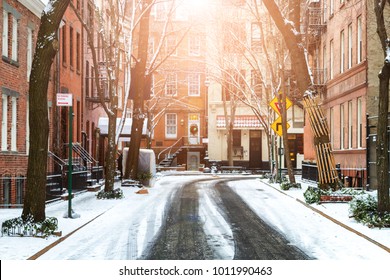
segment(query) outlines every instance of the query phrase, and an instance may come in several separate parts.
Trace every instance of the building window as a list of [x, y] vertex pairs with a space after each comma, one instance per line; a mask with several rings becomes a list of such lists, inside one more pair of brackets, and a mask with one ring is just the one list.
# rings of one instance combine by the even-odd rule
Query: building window
[[23, 204], [24, 197], [24, 193], [25, 179], [24, 177], [17, 177], [16, 180], [16, 203], [19, 204]]
[[88, 97], [90, 96], [90, 68], [89, 61], [84, 62], [86, 63], [85, 70], [86, 70], [85, 73], [85, 96]]
[[69, 63], [71, 67], [72, 69], [74, 65], [74, 48], [73, 33], [73, 29], [74, 28], [70, 27], [69, 32]]
[[362, 62], [363, 58], [363, 52], [362, 54], [363, 49], [362, 34], [362, 19], [360, 15], [357, 20], [357, 40], [357, 63], [358, 63]]
[[165, 95], [174, 96], [176, 96], [177, 92], [177, 74], [175, 73], [169, 73], [166, 79], [165, 91]]
[[334, 107], [330, 108], [330, 115], [329, 119], [330, 127], [330, 141], [332, 146], [334, 146], [334, 108], [332, 108]]
[[67, 54], [66, 41], [67, 37], [66, 30], [66, 26], [65, 24], [62, 28], [62, 63], [65, 64], [67, 63], [67, 56], [66, 52]]
[[8, 15], [9, 15], [7, 11], [5, 10], [3, 10], [3, 24], [2, 43], [2, 56], [7, 57], [8, 57], [8, 52], [9, 34], [8, 36], [9, 30], [9, 26], [8, 21], [9, 23]]
[[351, 149], [353, 144], [353, 124], [352, 119], [353, 111], [352, 101], [349, 101], [348, 104], [348, 148]]
[[358, 108], [357, 109], [357, 139], [358, 145], [357, 143], [358, 148], [362, 148], [363, 144], [363, 109], [362, 98], [358, 98], [357, 103]]
[[8, 95], [4, 94], [2, 94], [2, 136], [1, 149], [2, 151], [6, 151], [8, 148], [7, 137], [8, 139]]
[[334, 15], [334, 0], [330, 0], [329, 5], [329, 7], [330, 17]]
[[1, 199], [1, 203], [5, 205], [7, 207], [9, 207], [11, 202], [11, 178], [9, 177], [3, 177], [2, 180], [2, 186], [3, 190]]
[[349, 70], [352, 66], [352, 56], [353, 36], [352, 29], [352, 25], [351, 23], [348, 27], [348, 68]]
[[18, 27], [20, 15], [17, 11], [5, 2], [3, 1], [3, 21], [2, 44], [2, 55], [5, 60], [9, 62], [18, 62]]
[[344, 30], [342, 30], [340, 34], [340, 73], [342, 73], [344, 72], [345, 58], [345, 52], [344, 35]]
[[27, 62], [27, 81], [29, 81], [32, 66], [33, 56], [33, 29], [29, 27], [27, 29], [27, 58], [26, 56]]
[[344, 139], [345, 128], [344, 117], [344, 104], [340, 105], [340, 149], [344, 149], [345, 148]]
[[324, 79], [324, 83], [326, 83], [328, 78], [327, 67], [327, 55], [326, 51], [327, 53], [326, 45], [324, 45], [323, 48], [323, 65]]
[[252, 23], [251, 26], [251, 49], [254, 51], [260, 51], [261, 49], [261, 32], [260, 27], [258, 23]]
[[173, 56], [177, 55], [177, 47], [176, 36], [174, 35], [168, 35], [166, 39], [166, 55], [169, 56]]
[[330, 79], [333, 79], [334, 75], [334, 47], [333, 40], [331, 40], [330, 43], [330, 66], [329, 64], [330, 71], [329, 76], [330, 74]]
[[172, 113], [168, 113], [167, 115], [166, 113], [166, 138], [177, 138], [177, 114]]
[[[12, 151], [17, 151], [17, 107], [18, 93], [17, 93], [5, 88], [2, 88], [3, 92], [2, 97], [2, 125], [1, 132], [2, 136], [1, 141], [1, 151], [8, 151], [9, 149]], [[11, 122], [9, 125], [9, 115], [11, 118]], [[10, 139], [10, 143], [9, 142]], [[10, 144], [10, 148], [9, 145]]]
[[194, 35], [189, 37], [189, 55], [194, 56], [199, 56], [200, 54], [200, 48], [201, 50], [200, 41], [200, 36], [196, 35]]
[[200, 96], [200, 74], [189, 74], [188, 77], [188, 95], [191, 96]]
[[14, 96], [12, 96], [11, 99], [11, 151], [17, 151], [17, 98]]
[[12, 53], [11, 57], [13, 61], [18, 61], [18, 21], [14, 16], [12, 19], [12, 43], [11, 45]]
[[80, 33], [77, 32], [76, 37], [76, 68], [78, 72], [80, 72], [81, 60], [81, 38]]

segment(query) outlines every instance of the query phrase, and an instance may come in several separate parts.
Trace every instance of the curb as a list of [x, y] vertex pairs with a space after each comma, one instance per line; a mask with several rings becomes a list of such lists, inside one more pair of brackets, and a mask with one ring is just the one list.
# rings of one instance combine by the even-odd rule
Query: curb
[[26, 259], [29, 260], [35, 260], [44, 254], [57, 245], [64, 241], [79, 230], [95, 220], [104, 214], [112, 208], [112, 207], [108, 209], [95, 217], [86, 223], [77, 228], [66, 235], [57, 240], [44, 248], [36, 253], [32, 256]]

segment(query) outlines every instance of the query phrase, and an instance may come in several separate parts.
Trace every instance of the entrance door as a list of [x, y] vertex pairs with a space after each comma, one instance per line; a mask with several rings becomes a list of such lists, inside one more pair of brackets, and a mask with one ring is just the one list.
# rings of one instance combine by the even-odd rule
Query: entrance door
[[187, 170], [192, 171], [197, 171], [199, 170], [200, 156], [200, 152], [188, 152], [187, 155]]
[[261, 149], [262, 145], [261, 132], [260, 130], [250, 130], [250, 149], [249, 153], [250, 153], [249, 163], [249, 167], [252, 168], [261, 168], [262, 166], [262, 158]]
[[188, 117], [188, 130], [189, 144], [194, 145], [198, 145], [200, 142], [200, 118], [199, 114], [189, 114]]

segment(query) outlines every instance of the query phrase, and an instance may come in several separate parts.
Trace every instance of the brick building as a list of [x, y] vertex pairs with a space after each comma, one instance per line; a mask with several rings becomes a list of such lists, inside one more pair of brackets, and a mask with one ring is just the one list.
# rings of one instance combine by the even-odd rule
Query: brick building
[[[157, 157], [157, 162], [161, 163], [165, 158], [163, 164], [167, 166], [175, 166], [180, 165], [189, 170], [198, 170], [200, 165], [204, 163], [206, 144], [202, 142], [207, 136], [207, 92], [206, 69], [206, 28], [203, 21], [199, 21], [201, 12], [192, 1], [180, 3], [176, 8], [172, 9], [173, 13], [169, 14], [173, 0], [156, 4], [152, 12], [149, 45], [149, 73], [153, 74], [151, 98], [146, 104], [153, 129], [151, 145]], [[171, 21], [165, 37], [161, 37], [167, 20]], [[153, 67], [163, 62], [157, 69]], [[152, 60], [156, 54], [156, 59]]]
[[[375, 163], [368, 168], [370, 162], [375, 162], [375, 155], [368, 152], [367, 133], [367, 125], [374, 125], [374, 123], [367, 124], [366, 115], [377, 116], [378, 106], [378, 80], [377, 76], [383, 63], [383, 56], [376, 30], [376, 22], [373, 4], [369, 1], [342, 1], [326, 0], [324, 1], [309, 1], [304, 9], [305, 13], [304, 21], [309, 35], [306, 39], [315, 80], [319, 93], [318, 97], [326, 115], [331, 133], [330, 138], [336, 163], [340, 164], [341, 172], [345, 179], [346, 184], [356, 187], [365, 187], [369, 185], [375, 189]], [[315, 161], [311, 130], [307, 125], [305, 131], [305, 160]], [[369, 169], [373, 169], [368, 176]], [[371, 176], [371, 183], [367, 180]], [[369, 133], [375, 133], [374, 129]], [[373, 145], [375, 151], [375, 143]]]
[[0, 43], [2, 55], [0, 62], [0, 91], [1, 95], [0, 106], [0, 115], [1, 121], [0, 140], [1, 144], [0, 153], [0, 203], [4, 205], [15, 204], [21, 204], [23, 200], [23, 196], [25, 185], [29, 144], [28, 117], [29, 106], [28, 103], [28, 96], [29, 74], [31, 70], [32, 59], [35, 46], [36, 37], [39, 26], [41, 12], [44, 6], [42, 2], [38, 0], [26, 1], [4, 0], [0, 2]]

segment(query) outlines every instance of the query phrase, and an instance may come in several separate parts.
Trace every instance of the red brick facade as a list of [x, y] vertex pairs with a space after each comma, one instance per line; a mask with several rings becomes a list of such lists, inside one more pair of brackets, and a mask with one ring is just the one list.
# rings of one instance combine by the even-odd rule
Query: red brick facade
[[38, 16], [24, 6], [20, 1], [11, 0], [0, 2], [0, 46], [2, 53], [2, 58], [0, 61], [0, 116], [1, 122], [0, 137], [0, 204], [22, 204], [23, 191], [27, 167], [28, 151], [28, 116], [28, 74], [29, 65], [32, 60], [32, 49], [36, 40], [36, 36], [39, 26], [39, 20]]

